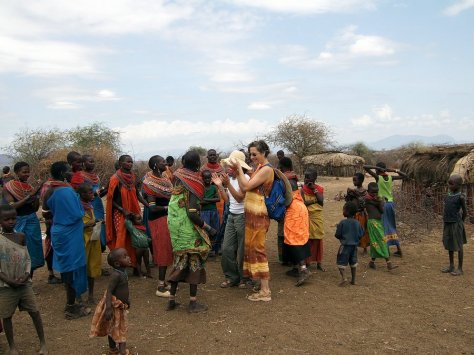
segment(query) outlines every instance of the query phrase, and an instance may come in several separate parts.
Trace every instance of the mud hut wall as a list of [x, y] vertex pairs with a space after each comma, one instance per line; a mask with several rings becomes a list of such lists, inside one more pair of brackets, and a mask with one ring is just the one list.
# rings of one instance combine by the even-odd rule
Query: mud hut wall
[[319, 165], [309, 164], [305, 166], [305, 169], [310, 168], [310, 167], [316, 169], [318, 176], [324, 176], [347, 177], [352, 177], [355, 173], [359, 172], [363, 172], [362, 165], [358, 166], [340, 166], [336, 167], [329, 164], [327, 165]]

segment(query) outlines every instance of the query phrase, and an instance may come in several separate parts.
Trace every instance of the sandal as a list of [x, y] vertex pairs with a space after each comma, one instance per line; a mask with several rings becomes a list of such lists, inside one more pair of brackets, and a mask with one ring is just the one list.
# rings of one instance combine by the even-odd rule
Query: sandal
[[231, 282], [230, 280], [226, 280], [224, 281], [220, 284], [221, 289], [222, 288], [228, 288], [236, 286], [236, 284]]
[[249, 300], [252, 301], [261, 301], [266, 302], [271, 301], [271, 291], [265, 293], [262, 291], [260, 291], [260, 292], [252, 294], [246, 298]]
[[241, 289], [247, 289], [248, 287], [246, 282], [241, 281], [238, 285], [238, 288]]
[[452, 276], [459, 276], [463, 275], [463, 271], [458, 269], [459, 270], [455, 270], [450, 273]]

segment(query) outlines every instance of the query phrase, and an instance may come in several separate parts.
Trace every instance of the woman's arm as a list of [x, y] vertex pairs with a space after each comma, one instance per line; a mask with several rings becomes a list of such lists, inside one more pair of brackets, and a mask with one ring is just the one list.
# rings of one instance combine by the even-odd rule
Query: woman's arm
[[400, 180], [405, 179], [409, 176], [407, 174], [397, 169], [386, 169], [386, 172], [392, 172], [398, 174], [398, 176], [392, 176], [392, 180]]
[[148, 207], [151, 212], [159, 212], [166, 211], [168, 210], [168, 206], [160, 206], [156, 205], [156, 199], [152, 196], [148, 196], [147, 194], [146, 198], [147, 204], [148, 202]]
[[378, 176], [376, 172], [378, 170], [384, 170], [376, 166], [368, 165], [364, 165], [363, 167], [365, 171], [373, 177], [376, 181], [378, 180]]
[[218, 233], [217, 232], [216, 230], [205, 223], [201, 218], [198, 212], [199, 210], [199, 201], [197, 197], [193, 194], [189, 192], [188, 204], [186, 207], [187, 214], [192, 223], [198, 226], [203, 229], [212, 236], [213, 236]]
[[234, 165], [234, 169], [236, 169], [239, 186], [242, 192], [246, 192], [254, 189], [264, 184], [268, 179], [274, 172], [272, 168], [268, 166], [263, 167], [252, 175], [252, 177], [248, 182], [246, 179], [240, 164]]

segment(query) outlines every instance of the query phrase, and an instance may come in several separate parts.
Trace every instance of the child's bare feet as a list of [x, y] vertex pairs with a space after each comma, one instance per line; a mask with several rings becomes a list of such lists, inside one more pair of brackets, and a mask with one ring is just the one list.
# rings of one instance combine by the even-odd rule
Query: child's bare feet
[[453, 270], [451, 273], [452, 276], [459, 276], [463, 275], [463, 273], [462, 269], [456, 269], [458, 270]]
[[39, 355], [47, 355], [48, 353], [47, 349], [45, 344], [42, 344], [39, 352]]
[[441, 269], [442, 274], [443, 273], [450, 273], [454, 272], [454, 267], [452, 266], [448, 266]]
[[388, 260], [387, 265], [388, 270], [392, 270], [398, 268], [398, 265], [394, 265], [390, 260], [389, 262]]
[[370, 261], [368, 265], [370, 267], [368, 268], [376, 269], [376, 266], [374, 261]]
[[345, 287], [349, 285], [349, 281], [346, 279], [342, 280], [339, 284], [339, 287]]
[[350, 284], [352, 285], [356, 285], [356, 282], [355, 281], [351, 281]]

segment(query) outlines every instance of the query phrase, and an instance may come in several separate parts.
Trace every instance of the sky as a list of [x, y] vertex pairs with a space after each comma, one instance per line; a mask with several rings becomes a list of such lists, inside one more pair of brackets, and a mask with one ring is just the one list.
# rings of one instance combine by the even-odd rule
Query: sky
[[342, 144], [375, 141], [394, 134], [449, 135], [459, 141], [472, 141], [474, 137], [474, 0], [213, 0], [166, 1], [160, 0], [86, 0], [76, 1], [50, 0], [1, 0], [0, 8], [0, 146], [8, 145], [15, 133], [24, 128], [68, 128], [99, 122], [120, 131], [124, 152], [144, 159], [153, 154], [170, 154], [184, 151], [190, 146], [195, 145], [227, 151], [266, 133], [286, 117], [297, 114], [326, 123], [332, 130], [335, 142]]

